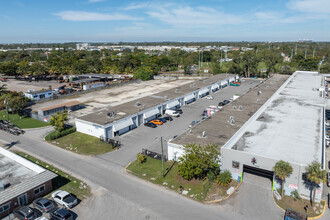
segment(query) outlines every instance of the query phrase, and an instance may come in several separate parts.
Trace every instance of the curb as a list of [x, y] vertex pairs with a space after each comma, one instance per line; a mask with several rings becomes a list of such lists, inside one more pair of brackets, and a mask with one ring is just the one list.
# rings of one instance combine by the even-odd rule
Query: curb
[[233, 194], [236, 192], [237, 188], [241, 185], [242, 181], [235, 187], [235, 188], [233, 192], [226, 197], [222, 199], [218, 200], [211, 201], [205, 202], [203, 203], [208, 204], [217, 203], [223, 201], [227, 199]]
[[132, 162], [130, 162], [125, 166], [125, 170], [129, 172], [132, 172], [128, 170], [127, 169]]
[[324, 205], [322, 213], [318, 216], [312, 217], [308, 217], [308, 219], [317, 219], [323, 216], [324, 215], [327, 204], [326, 201], [322, 200], [320, 201], [324, 201]]
[[[323, 216], [324, 215], [327, 204], [326, 201], [322, 200], [320, 201], [324, 201], [324, 205], [322, 213], [320, 215], [313, 217], [307, 217], [308, 220], [317, 219]], [[274, 202], [278, 208], [285, 212], [287, 210], [285, 210], [276, 203], [274, 196], [272, 196], [274, 201]]]

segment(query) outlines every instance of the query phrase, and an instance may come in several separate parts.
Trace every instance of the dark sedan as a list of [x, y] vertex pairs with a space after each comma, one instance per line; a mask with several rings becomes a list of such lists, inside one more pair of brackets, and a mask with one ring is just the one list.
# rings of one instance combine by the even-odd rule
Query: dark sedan
[[157, 125], [153, 123], [148, 122], [143, 125], [147, 127], [156, 128], [157, 126]]
[[24, 206], [16, 208], [13, 212], [16, 218], [20, 220], [33, 220], [38, 217], [36, 212], [35, 212], [28, 206]]
[[68, 210], [60, 208], [58, 208], [51, 212], [50, 213], [51, 218], [55, 220], [73, 220], [73, 215]]
[[168, 122], [167, 121], [165, 118], [158, 118], [158, 120], [164, 123]]
[[170, 116], [165, 116], [164, 119], [168, 121], [173, 121], [173, 118]]

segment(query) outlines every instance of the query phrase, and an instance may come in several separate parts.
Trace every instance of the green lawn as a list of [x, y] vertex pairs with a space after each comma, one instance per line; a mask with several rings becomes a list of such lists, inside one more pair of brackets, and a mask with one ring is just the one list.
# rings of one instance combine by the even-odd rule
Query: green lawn
[[78, 132], [74, 132], [72, 133], [67, 135], [63, 137], [53, 140], [49, 141], [51, 143], [62, 148], [79, 154], [90, 155], [94, 156], [97, 155], [103, 154], [114, 150], [111, 145], [104, 142], [100, 141], [100, 139], [89, 135]]
[[[81, 200], [85, 199], [91, 195], [91, 190], [89, 186], [85, 183], [78, 179], [73, 177], [66, 173], [44, 162], [33, 157], [22, 152], [14, 152], [17, 154], [37, 164], [42, 167], [51, 171], [57, 174], [58, 175], [52, 182], [53, 187], [53, 191], [58, 190], [58, 189], [67, 191], [75, 195]], [[46, 196], [44, 197], [50, 197], [51, 193]]]
[[[37, 128], [42, 127], [49, 126], [49, 124], [32, 118], [24, 116], [20, 116], [17, 114], [9, 114], [9, 120], [14, 124], [23, 129], [32, 128]], [[6, 111], [0, 111], [0, 118], [3, 120], [7, 120], [7, 116]]]
[[[178, 191], [180, 185], [183, 189], [188, 191], [188, 197], [201, 201], [204, 199], [204, 194], [206, 194], [203, 189], [205, 184], [207, 180], [201, 181], [203, 180], [194, 180], [188, 181], [184, 179], [178, 175], [178, 166], [176, 162], [174, 165], [172, 161], [165, 162], [165, 173], [169, 171], [163, 179], [162, 174], [162, 168], [161, 161], [148, 157], [147, 156], [147, 160], [144, 164], [140, 164], [135, 161], [128, 166], [127, 170], [131, 172], [135, 175], [141, 178], [173, 190]], [[206, 187], [206, 191], [210, 187]]]
[[[323, 212], [323, 208], [325, 204], [323, 200], [320, 205], [316, 207], [316, 210], [320, 212], [321, 213], [316, 213], [312, 206], [311, 205], [309, 200], [302, 199], [298, 200], [299, 199], [293, 200], [295, 199], [289, 196], [285, 196], [280, 200], [276, 200], [278, 199], [274, 198], [278, 206], [285, 210], [288, 208], [295, 210], [302, 213], [305, 213], [304, 207], [307, 205], [308, 205], [307, 213], [308, 217], [315, 217], [319, 215]], [[319, 206], [322, 205], [322, 208]]]

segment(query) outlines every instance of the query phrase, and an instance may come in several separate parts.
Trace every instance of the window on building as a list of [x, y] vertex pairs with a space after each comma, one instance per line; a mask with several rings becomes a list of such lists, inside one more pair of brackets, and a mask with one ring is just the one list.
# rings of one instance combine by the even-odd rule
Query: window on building
[[5, 212], [10, 209], [10, 203], [6, 203], [8, 204], [5, 204], [1, 206], [0, 207], [0, 214], [4, 212]]
[[33, 98], [37, 98], [37, 95], [34, 95]]
[[48, 95], [51, 95], [53, 93], [48, 93]]
[[240, 163], [236, 161], [232, 161], [232, 167], [238, 169], [239, 169], [239, 167]]
[[35, 189], [34, 192], [36, 194], [38, 194], [44, 191], [45, 189], [45, 185], [44, 185], [42, 186], [41, 186]]

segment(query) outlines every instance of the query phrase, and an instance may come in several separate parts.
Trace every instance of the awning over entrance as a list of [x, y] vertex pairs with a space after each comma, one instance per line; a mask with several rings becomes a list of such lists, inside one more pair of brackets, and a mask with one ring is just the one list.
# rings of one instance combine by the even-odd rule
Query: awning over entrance
[[113, 126], [114, 131], [118, 131], [122, 129], [126, 128], [134, 124], [131, 118], [128, 119], [119, 121], [115, 124]]
[[167, 104], [166, 105], [166, 109], [169, 109], [174, 107], [180, 105], [179, 101], [177, 100], [171, 102]]
[[210, 91], [209, 90], [208, 88], [205, 88], [199, 91], [199, 95], [202, 95]]
[[213, 84], [211, 88], [212, 90], [219, 89], [219, 85], [217, 84]]
[[184, 101], [188, 101], [194, 99], [195, 99], [195, 95], [194, 94], [190, 94], [186, 96], [185, 95]]
[[145, 119], [158, 114], [160, 113], [158, 108], [153, 108], [155, 109], [152, 109], [144, 113], [144, 117]]

